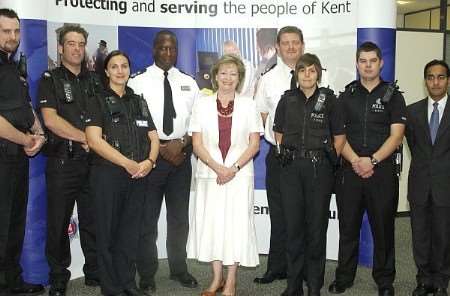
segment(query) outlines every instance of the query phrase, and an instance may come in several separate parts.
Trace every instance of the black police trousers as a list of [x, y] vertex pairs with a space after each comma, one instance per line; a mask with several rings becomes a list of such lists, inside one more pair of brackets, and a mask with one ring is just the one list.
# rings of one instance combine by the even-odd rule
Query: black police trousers
[[122, 293], [126, 290], [136, 288], [135, 277], [135, 266], [138, 240], [144, 199], [147, 183], [147, 178], [132, 179], [130, 175], [123, 169], [114, 165], [105, 164], [103, 165], [93, 165], [91, 169], [90, 183], [94, 193], [97, 233], [97, 247], [101, 292], [105, 295], [114, 295]]
[[0, 153], [0, 287], [5, 286], [13, 287], [21, 284], [22, 282], [20, 261], [25, 233], [25, 227], [27, 208], [29, 176], [29, 163], [28, 158], [24, 156], [11, 161], [11, 157]]
[[81, 245], [85, 259], [83, 270], [86, 278], [94, 279], [98, 279], [98, 268], [95, 242], [96, 238], [95, 234], [94, 205], [92, 196], [89, 186], [89, 166], [87, 158], [79, 159], [68, 159], [53, 157], [49, 157], [47, 161], [46, 175], [47, 191], [47, 232], [46, 255], [50, 269], [49, 274], [49, 281], [51, 285], [64, 287], [70, 279], [70, 272], [68, 269], [71, 263], [70, 240], [68, 233], [68, 229], [76, 201], [79, 223], [79, 233]]
[[311, 158], [295, 158], [292, 162], [281, 169], [281, 193], [287, 231], [287, 245], [286, 249], [288, 261], [288, 295], [296, 295], [302, 290], [303, 280], [307, 281], [308, 288], [317, 291], [323, 286], [326, 257], [326, 244], [329, 213], [329, 205], [334, 182], [333, 168], [327, 157], [320, 157], [315, 164]]
[[374, 246], [372, 275], [379, 288], [391, 287], [395, 277], [395, 257], [394, 230], [395, 216], [398, 204], [398, 179], [394, 172], [394, 166], [388, 161], [384, 161], [375, 168], [374, 173], [370, 178], [364, 179], [358, 176], [348, 163], [343, 169], [337, 183], [337, 202], [340, 236], [339, 241], [338, 264], [336, 271], [336, 281], [340, 284], [347, 285], [353, 282], [356, 274], [359, 252], [360, 231], [364, 212], [367, 211], [368, 218], [371, 228]]
[[287, 235], [285, 217], [281, 195], [280, 180], [281, 167], [276, 155], [276, 151], [275, 146], [271, 145], [270, 149], [266, 157], [266, 180], [265, 178], [266, 186], [266, 191], [271, 225], [270, 240], [270, 245], [267, 263], [267, 271], [277, 274], [287, 272], [286, 241]]
[[171, 275], [180, 275], [187, 272], [186, 257], [186, 246], [189, 227], [189, 206], [190, 188], [192, 171], [190, 155], [189, 153], [184, 162], [178, 167], [174, 166], [160, 157], [157, 159], [157, 166], [150, 172], [148, 180], [148, 188], [144, 205], [144, 212], [139, 243], [137, 262], [136, 266], [141, 279], [141, 285], [145, 285], [152, 281], [157, 270], [158, 266], [158, 255], [156, 242], [158, 229], [158, 224], [163, 198], [165, 199], [167, 215], [167, 235], [166, 244], [169, 267]]

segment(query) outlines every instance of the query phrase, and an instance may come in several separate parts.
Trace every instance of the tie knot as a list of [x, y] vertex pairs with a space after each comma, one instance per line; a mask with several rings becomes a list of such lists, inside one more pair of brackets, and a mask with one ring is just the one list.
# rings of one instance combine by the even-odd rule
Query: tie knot
[[439, 103], [438, 102], [434, 102], [433, 104], [433, 108], [436, 109], [438, 108]]
[[164, 71], [164, 76], [167, 77], [168, 76], [168, 72], [166, 71]]
[[291, 69], [290, 74], [294, 76], [295, 71], [293, 69], [292, 71]]

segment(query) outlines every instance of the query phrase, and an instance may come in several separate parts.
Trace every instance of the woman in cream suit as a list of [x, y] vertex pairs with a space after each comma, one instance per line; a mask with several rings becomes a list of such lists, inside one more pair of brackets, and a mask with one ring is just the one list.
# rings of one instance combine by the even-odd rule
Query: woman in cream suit
[[[260, 135], [263, 131], [262, 122], [251, 97], [240, 96], [238, 91], [244, 80], [245, 70], [243, 63], [237, 56], [225, 55], [211, 69], [213, 87], [217, 92], [210, 96], [197, 99], [194, 106], [189, 129], [192, 134], [194, 151], [199, 160], [196, 172], [196, 190], [188, 240], [188, 257], [212, 263], [213, 277], [211, 284], [201, 295], [206, 296], [215, 296], [216, 292], [223, 289], [222, 295], [236, 295], [236, 274], [238, 265], [253, 267], [259, 263], [253, 214], [254, 182], [253, 157], [258, 152]], [[228, 267], [226, 281], [223, 275], [223, 265]]]

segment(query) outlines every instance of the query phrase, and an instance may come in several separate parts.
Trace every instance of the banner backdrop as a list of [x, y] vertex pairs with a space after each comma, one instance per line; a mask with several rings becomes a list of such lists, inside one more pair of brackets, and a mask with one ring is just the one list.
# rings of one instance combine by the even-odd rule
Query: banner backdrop
[[[106, 42], [108, 51], [118, 48], [127, 52], [131, 58], [133, 71], [139, 71], [152, 64], [152, 44], [154, 35], [162, 28], [169, 28], [178, 35], [178, 56], [177, 67], [196, 78], [201, 89], [209, 89], [209, 68], [222, 54], [224, 43], [231, 41], [236, 44], [246, 65], [247, 73], [255, 73], [252, 80], [248, 81], [251, 93], [263, 67], [270, 60], [274, 60], [274, 37], [278, 28], [287, 25], [296, 25], [304, 31], [305, 51], [317, 54], [326, 70], [322, 84], [328, 85], [336, 91], [342, 90], [347, 83], [355, 79], [355, 50], [357, 42], [357, 12], [358, 0], [289, 0], [285, 1], [273, 0], [248, 1], [244, 0], [173, 0], [169, 1], [155, 0], [142, 0], [138, 1], [124, 0], [0, 0], [0, 6], [14, 8], [21, 18], [22, 38], [21, 48], [28, 56], [33, 102], [37, 102], [35, 87], [43, 70], [58, 66], [56, 35], [65, 23], [79, 24], [89, 32], [87, 52], [87, 66], [94, 70], [100, 41]], [[46, 212], [44, 171], [45, 161], [39, 157], [32, 162], [31, 173], [29, 212], [27, 223], [27, 235], [22, 262], [25, 272], [25, 279], [31, 282], [47, 282], [45, 253], [45, 218]], [[267, 253], [269, 240], [270, 228], [264, 181], [265, 171], [264, 159], [269, 145], [262, 140], [261, 150], [255, 161], [255, 180], [256, 192], [254, 209], [260, 253]], [[70, 226], [71, 245], [74, 254], [71, 268], [73, 277], [82, 275], [81, 268], [83, 261], [79, 247], [77, 219], [75, 215]], [[338, 228], [336, 208], [334, 198], [331, 203], [327, 258], [337, 259]], [[161, 214], [158, 244], [161, 258], [165, 256], [165, 210]], [[366, 0], [377, 5], [378, 0]], [[268, 34], [275, 34], [267, 39]]]

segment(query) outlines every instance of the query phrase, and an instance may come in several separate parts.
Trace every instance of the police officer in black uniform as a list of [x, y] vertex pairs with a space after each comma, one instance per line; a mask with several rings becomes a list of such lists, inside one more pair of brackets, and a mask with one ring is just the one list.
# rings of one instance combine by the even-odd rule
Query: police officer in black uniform
[[58, 51], [61, 56], [61, 65], [53, 70], [44, 72], [39, 85], [39, 92], [40, 108], [49, 139], [44, 151], [48, 158], [46, 171], [47, 193], [47, 235], [46, 254], [50, 269], [49, 276], [50, 287], [49, 296], [56, 296], [65, 295], [67, 283], [70, 279], [70, 272], [68, 268], [71, 262], [70, 243], [67, 232], [75, 202], [77, 202], [81, 246], [85, 257], [85, 263], [83, 269], [85, 276], [85, 284], [89, 286], [98, 286], [98, 270], [95, 243], [95, 229], [92, 198], [90, 192], [88, 179], [89, 175], [89, 152], [84, 131], [84, 118], [87, 111], [87, 102], [89, 97], [93, 97], [102, 88], [100, 81], [94, 73], [87, 70], [84, 66], [85, 48], [88, 34], [83, 28], [70, 25], [62, 28], [59, 37]]
[[329, 292], [335, 294], [342, 293], [353, 284], [357, 268], [360, 231], [363, 215], [366, 209], [371, 228], [374, 244], [373, 268], [372, 275], [378, 287], [379, 295], [394, 295], [393, 283], [395, 276], [394, 230], [394, 220], [398, 203], [398, 178], [396, 174], [393, 158], [393, 153], [402, 142], [406, 120], [406, 108], [404, 98], [391, 83], [384, 82], [380, 77], [380, 71], [383, 65], [381, 51], [377, 45], [371, 42], [365, 42], [358, 48], [356, 56], [357, 66], [360, 79], [348, 85], [340, 97], [346, 125], [347, 143], [342, 151], [343, 161], [343, 167], [338, 179], [337, 194], [337, 202], [339, 217], [339, 228], [340, 232], [338, 262], [335, 280], [329, 287]]
[[334, 182], [334, 167], [337, 161], [337, 151], [340, 151], [345, 143], [345, 139], [343, 119], [333, 91], [327, 88], [319, 88], [322, 71], [321, 63], [316, 55], [305, 53], [298, 61], [295, 68], [295, 73], [300, 87], [285, 92], [277, 106], [273, 130], [274, 129], [277, 146], [280, 150], [279, 157], [282, 166], [280, 181], [283, 207], [287, 228], [288, 286], [282, 295], [291, 296], [303, 295], [303, 279], [308, 281], [308, 295], [320, 296], [320, 290], [323, 285], [326, 255], [326, 238], [328, 223], [329, 204]]
[[108, 86], [105, 92], [89, 102], [89, 114], [85, 121], [87, 126], [86, 131], [89, 147], [96, 152], [94, 157], [90, 180], [94, 193], [97, 230], [97, 240], [101, 288], [103, 295], [147, 295], [137, 289], [135, 281], [135, 263], [140, 226], [148, 181], [146, 177], [151, 170], [156, 166], [156, 161], [159, 151], [159, 139], [145, 99], [135, 94], [132, 89], [126, 86], [130, 73], [130, 62], [128, 57], [125, 53], [116, 50], [110, 53], [105, 59], [105, 70], [108, 82]]
[[39, 121], [33, 111], [28, 91], [28, 85], [26, 79], [26, 68], [24, 63], [15, 64], [14, 57], [19, 44], [20, 36], [19, 18], [13, 10], [2, 8], [0, 12], [0, 294], [11, 295], [19, 294], [24, 295], [35, 295], [44, 293], [44, 286], [29, 284], [24, 282], [21, 275], [22, 271], [19, 261], [21, 256], [25, 231], [25, 226], [28, 196], [28, 179], [29, 164], [28, 157], [37, 154], [44, 142], [43, 132]]

